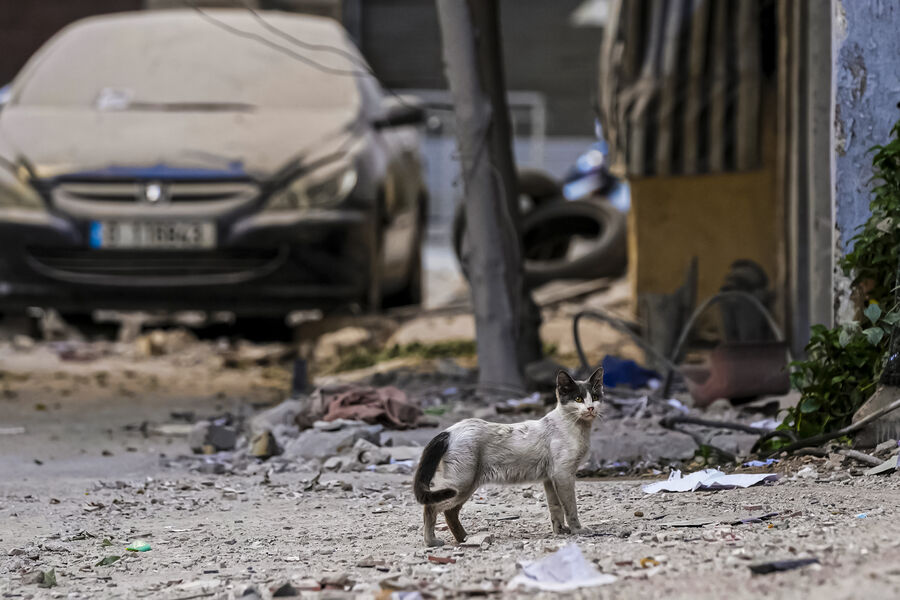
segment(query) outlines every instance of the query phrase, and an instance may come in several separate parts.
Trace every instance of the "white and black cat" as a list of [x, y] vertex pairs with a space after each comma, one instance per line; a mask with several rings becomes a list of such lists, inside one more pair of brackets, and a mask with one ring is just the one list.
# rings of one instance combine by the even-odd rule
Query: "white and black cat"
[[457, 542], [463, 542], [467, 535], [458, 517], [462, 506], [482, 484], [543, 482], [553, 533], [589, 533], [580, 524], [577, 513], [575, 487], [576, 470], [589, 450], [591, 425], [600, 412], [603, 395], [602, 372], [600, 367], [585, 381], [577, 381], [564, 371], [557, 372], [556, 390], [557, 406], [542, 419], [512, 424], [491, 423], [480, 419], [466, 419], [450, 427], [431, 440], [424, 450], [413, 483], [415, 497], [424, 507], [424, 535], [427, 546], [439, 546], [444, 543], [435, 537], [434, 530], [437, 514], [444, 511], [447, 524]]

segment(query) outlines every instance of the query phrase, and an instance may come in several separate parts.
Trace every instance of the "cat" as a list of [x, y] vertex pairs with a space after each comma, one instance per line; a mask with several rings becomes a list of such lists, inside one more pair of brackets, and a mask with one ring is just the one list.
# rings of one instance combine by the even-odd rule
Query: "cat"
[[[603, 397], [602, 368], [598, 368], [586, 381], [577, 381], [561, 369], [556, 376], [556, 407], [541, 419], [512, 424], [493, 423], [474, 418], [460, 421], [434, 437], [424, 449], [414, 478], [413, 489], [417, 501], [424, 506], [424, 538], [427, 546], [440, 546], [444, 543], [434, 535], [437, 514], [443, 511], [449, 529], [458, 543], [463, 543], [468, 535], [459, 520], [459, 513], [462, 506], [483, 483], [524, 483], [543, 482], [553, 533], [590, 533], [579, 521], [576, 504], [575, 485], [576, 470], [589, 450], [591, 424], [600, 415]], [[438, 480], [433, 491], [430, 486], [437, 473]]]

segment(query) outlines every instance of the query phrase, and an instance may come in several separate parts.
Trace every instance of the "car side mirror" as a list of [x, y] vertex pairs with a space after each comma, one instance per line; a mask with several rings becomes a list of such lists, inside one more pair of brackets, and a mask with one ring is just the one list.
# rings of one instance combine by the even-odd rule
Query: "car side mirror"
[[418, 125], [424, 123], [426, 115], [424, 109], [418, 105], [416, 99], [400, 98], [387, 98], [384, 103], [382, 116], [374, 120], [372, 124], [377, 129], [383, 129], [402, 126], [407, 126]]

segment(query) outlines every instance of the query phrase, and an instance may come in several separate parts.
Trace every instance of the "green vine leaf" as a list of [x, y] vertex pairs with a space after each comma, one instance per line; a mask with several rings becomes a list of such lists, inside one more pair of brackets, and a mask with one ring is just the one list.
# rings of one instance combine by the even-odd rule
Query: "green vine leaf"
[[818, 410], [821, 405], [821, 401], [816, 397], [806, 397], [800, 404], [800, 409], [801, 413], [807, 414], [812, 413]]
[[841, 348], [845, 348], [849, 345], [852, 340], [853, 336], [853, 332], [848, 329], [842, 328], [839, 334], [838, 341]]
[[877, 303], [870, 303], [866, 308], [864, 312], [865, 315], [873, 325], [877, 323], [882, 314], [882, 311], [880, 307]]
[[900, 312], [893, 311], [888, 313], [887, 313], [882, 317], [881, 321], [886, 324], [892, 326], [897, 324], [900, 320]]
[[863, 332], [871, 345], [877, 346], [884, 336], [884, 331], [881, 327], [877, 327], [866, 328]]

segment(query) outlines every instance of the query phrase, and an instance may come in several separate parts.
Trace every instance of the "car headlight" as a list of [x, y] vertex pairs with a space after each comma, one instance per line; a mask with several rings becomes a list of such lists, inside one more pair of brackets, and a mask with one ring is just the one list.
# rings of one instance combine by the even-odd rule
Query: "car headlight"
[[284, 211], [311, 208], [327, 207], [338, 203], [347, 197], [356, 186], [358, 175], [354, 165], [341, 164], [320, 169], [298, 178], [272, 196], [267, 205], [266, 210], [275, 211]]
[[0, 209], [5, 208], [11, 208], [33, 210], [40, 210], [44, 208], [43, 201], [35, 190], [29, 186], [13, 173], [0, 165]]

